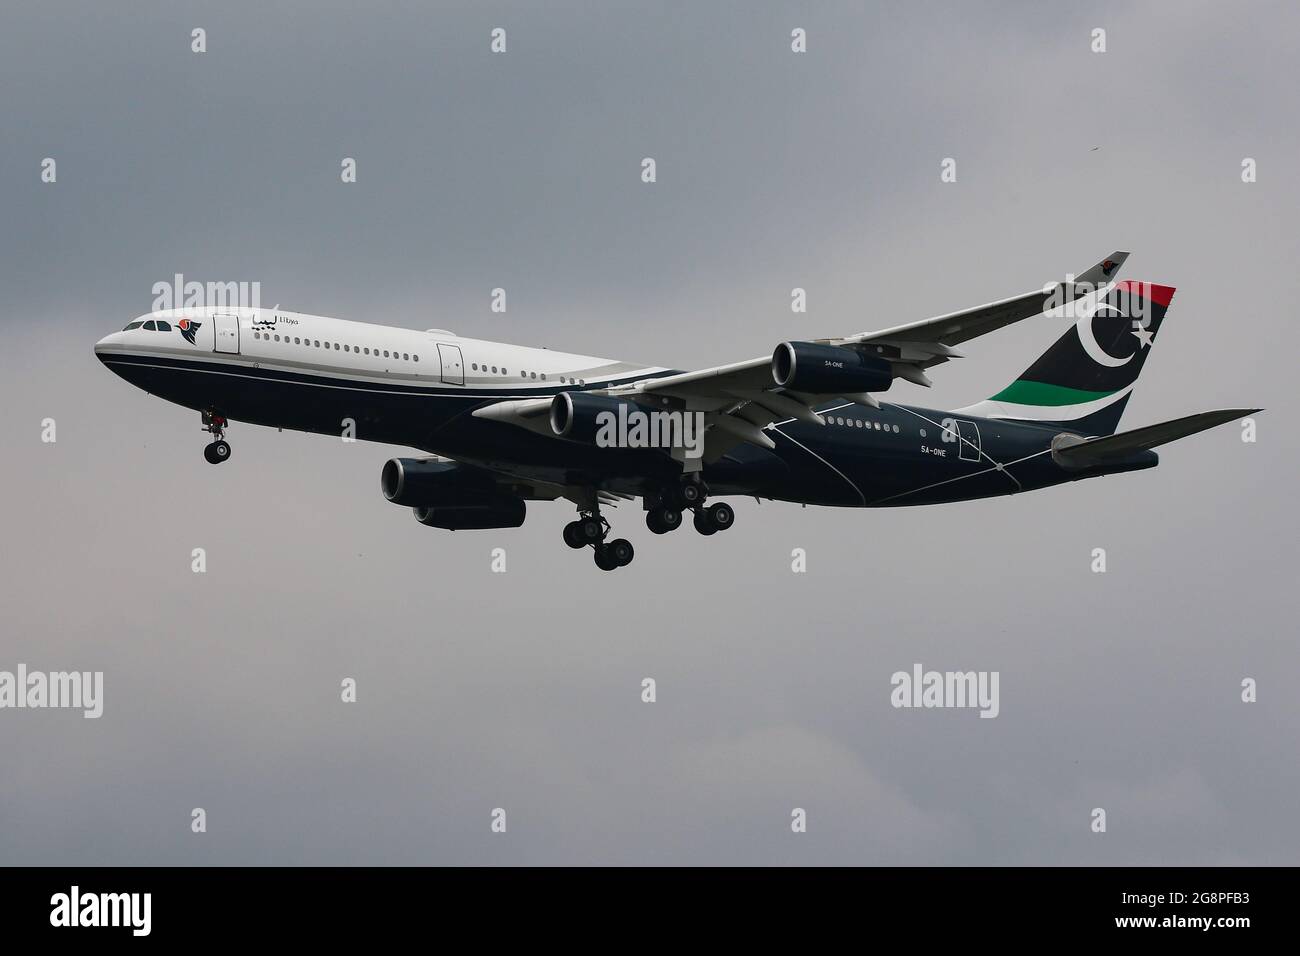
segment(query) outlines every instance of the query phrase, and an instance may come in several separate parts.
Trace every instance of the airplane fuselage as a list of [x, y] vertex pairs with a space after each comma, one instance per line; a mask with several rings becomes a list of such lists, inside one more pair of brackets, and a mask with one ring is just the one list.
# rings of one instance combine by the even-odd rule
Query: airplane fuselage
[[[350, 426], [356, 439], [407, 446], [520, 477], [563, 485], [595, 485], [612, 492], [643, 495], [680, 474], [680, 465], [659, 449], [602, 448], [558, 439], [471, 414], [478, 408], [507, 399], [547, 398], [562, 392], [596, 392], [674, 374], [673, 370], [550, 350], [470, 339], [438, 330], [418, 331], [274, 310], [246, 309], [184, 309], [147, 315], [97, 344], [96, 355], [116, 374], [151, 394], [195, 410], [216, 410], [228, 420], [337, 436]], [[703, 476], [714, 494], [739, 494], [821, 505], [863, 507], [927, 504], [1013, 494], [1097, 474], [1059, 467], [1050, 448], [1061, 429], [880, 401], [880, 408], [840, 400], [819, 406], [825, 426], [793, 419], [768, 426], [774, 450], [743, 443], [704, 466]], [[1148, 450], [1105, 473], [1153, 466], [1157, 455]]]

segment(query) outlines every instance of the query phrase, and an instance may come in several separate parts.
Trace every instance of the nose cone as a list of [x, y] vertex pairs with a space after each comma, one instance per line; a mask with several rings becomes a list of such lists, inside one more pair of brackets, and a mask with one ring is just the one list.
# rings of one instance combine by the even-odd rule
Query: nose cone
[[124, 346], [122, 340], [127, 337], [120, 332], [115, 332], [100, 339], [95, 344], [95, 358], [107, 365], [116, 353], [122, 351]]
[[113, 353], [121, 350], [124, 336], [122, 332], [114, 332], [104, 337], [97, 342], [94, 347], [94, 352], [101, 362], [106, 362]]

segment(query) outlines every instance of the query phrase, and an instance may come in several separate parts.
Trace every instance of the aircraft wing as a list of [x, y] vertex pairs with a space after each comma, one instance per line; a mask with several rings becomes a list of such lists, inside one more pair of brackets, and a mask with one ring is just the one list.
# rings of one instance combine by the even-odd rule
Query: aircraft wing
[[[1075, 278], [1003, 300], [874, 332], [863, 332], [842, 337], [808, 340], [813, 345], [844, 347], [865, 356], [888, 362], [892, 376], [926, 386], [932, 384], [923, 370], [963, 355], [954, 346], [1093, 293], [1101, 296], [1112, 287], [1129, 253], [1117, 251]], [[771, 355], [741, 362], [649, 380], [609, 391], [615, 395], [667, 396], [682, 402], [686, 409], [705, 412], [710, 437], [705, 458], [713, 458], [742, 440], [770, 448], [775, 444], [763, 430], [769, 424], [794, 418], [825, 424], [813, 407], [841, 395], [873, 406], [878, 404], [870, 393], [814, 392], [787, 389], [775, 383]]]

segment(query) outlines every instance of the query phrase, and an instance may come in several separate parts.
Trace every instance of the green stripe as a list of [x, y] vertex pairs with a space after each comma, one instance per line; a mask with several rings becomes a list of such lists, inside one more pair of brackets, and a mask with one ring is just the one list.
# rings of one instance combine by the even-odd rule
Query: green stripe
[[1050, 406], [1061, 406], [1076, 405], [1094, 401], [1113, 395], [1118, 391], [1097, 392], [1075, 389], [1057, 385], [1026, 380], [1017, 380], [997, 394], [992, 397], [991, 401], [1002, 401], [1025, 405]]

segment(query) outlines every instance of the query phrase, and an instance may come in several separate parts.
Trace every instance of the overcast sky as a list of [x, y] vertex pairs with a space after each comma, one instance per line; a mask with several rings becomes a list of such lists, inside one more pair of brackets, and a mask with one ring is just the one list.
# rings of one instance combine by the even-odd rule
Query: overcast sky
[[[618, 3], [7, 3], [0, 38], [0, 286], [3, 290], [0, 668], [104, 671], [104, 714], [0, 710], [0, 863], [306, 863], [1298, 864], [1297, 785], [1296, 392], [1297, 8], [1289, 3], [900, 4]], [[1001, 499], [927, 508], [850, 511], [738, 500], [734, 531], [651, 536], [634, 506], [609, 514], [639, 551], [633, 566], [607, 575], [560, 542], [570, 505], [534, 504], [521, 530], [451, 533], [425, 528], [380, 496], [379, 469], [398, 449], [233, 425], [231, 462], [207, 466], [197, 414], [144, 395], [98, 365], [92, 343], [150, 307], [156, 281], [260, 281], [264, 305], [685, 368], [750, 358], [784, 340], [879, 328], [1033, 289], [1119, 249], [1132, 250], [1125, 274], [1180, 289], [1123, 422], [1128, 428], [1215, 407], [1265, 406], [1254, 445], [1232, 424], [1162, 449], [1160, 468]], [[933, 390], [899, 384], [896, 400], [950, 408], [992, 395], [1060, 335], [1060, 323], [1033, 320], [966, 345], [967, 358], [935, 370]], [[1000, 671], [1001, 715], [892, 709], [890, 674], [924, 667]], [[508, 53], [489, 53], [491, 28], [507, 29]], [[808, 314], [790, 312], [794, 286], [808, 289]], [[342, 158], [357, 159], [358, 183], [340, 183]], [[790, 832], [793, 807], [807, 809], [808, 833]], [[190, 832], [193, 807], [207, 810], [208, 833]], [[1092, 808], [1107, 809], [1107, 833], [1090, 832]], [[807, 54], [790, 52], [793, 28], [807, 29]], [[339, 701], [343, 678], [357, 679], [358, 702]], [[507, 313], [488, 310], [496, 286], [508, 290]], [[790, 572], [794, 547], [807, 549], [807, 574]], [[192, 28], [207, 30], [207, 53], [190, 52]], [[1090, 573], [1095, 547], [1107, 549], [1108, 573]], [[1240, 702], [1245, 677], [1258, 680], [1258, 703]], [[495, 807], [507, 810], [508, 833], [489, 832]], [[645, 156], [657, 159], [657, 183], [639, 181]], [[939, 182], [943, 158], [957, 160], [957, 182]], [[494, 547], [506, 548], [508, 572], [490, 572]], [[195, 547], [207, 549], [207, 574], [190, 572]], [[40, 182], [43, 158], [57, 160], [57, 183]], [[42, 419], [57, 420], [57, 443], [41, 443]], [[658, 702], [641, 703], [644, 677], [657, 680]], [[1258, 182], [1242, 183], [1243, 158], [1257, 160]], [[1107, 53], [1090, 51], [1095, 27], [1107, 30]]]

